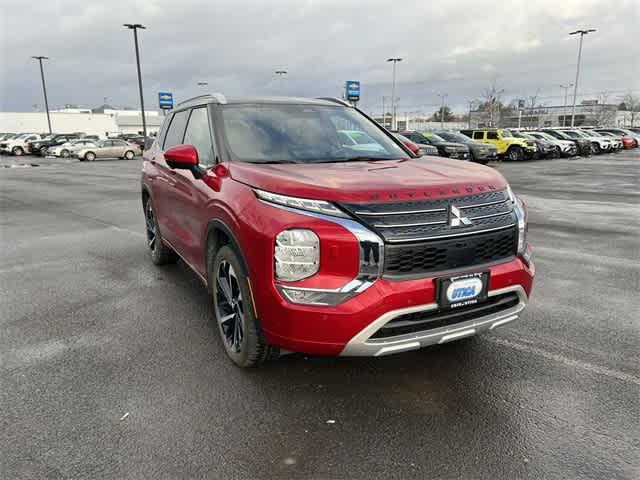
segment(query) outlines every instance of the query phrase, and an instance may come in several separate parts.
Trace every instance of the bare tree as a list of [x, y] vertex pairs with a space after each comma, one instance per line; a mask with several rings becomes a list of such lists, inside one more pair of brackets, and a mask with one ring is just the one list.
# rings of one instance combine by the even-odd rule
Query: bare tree
[[594, 116], [594, 120], [597, 126], [606, 126], [611, 124], [614, 122], [616, 109], [611, 107], [608, 103], [609, 99], [609, 93], [606, 91], [602, 91], [598, 96], [597, 103], [593, 105], [592, 109]]
[[621, 97], [621, 103], [624, 104], [624, 109], [630, 113], [631, 126], [635, 126], [635, 122], [640, 116], [640, 97], [634, 95], [630, 92], [629, 92]]
[[495, 123], [496, 115], [496, 107], [501, 104], [501, 96], [504, 91], [504, 89], [497, 86], [495, 79], [489, 87], [485, 88], [483, 93], [482, 98], [487, 105], [490, 116], [490, 126], [493, 127]]

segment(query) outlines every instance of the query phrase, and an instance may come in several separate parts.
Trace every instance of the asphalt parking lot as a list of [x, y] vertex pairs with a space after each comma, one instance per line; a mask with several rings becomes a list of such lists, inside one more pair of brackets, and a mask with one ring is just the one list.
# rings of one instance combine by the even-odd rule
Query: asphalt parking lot
[[140, 161], [97, 161], [90, 164], [39, 158], [31, 168], [0, 168], [1, 242], [0, 286], [3, 298], [0, 321], [0, 477], [10, 479], [73, 478], [401, 478], [638, 478], [640, 467], [640, 363], [639, 359], [640, 151], [587, 158], [496, 164], [527, 203], [538, 274], [531, 304], [518, 322], [471, 340], [383, 358], [330, 358], [290, 355], [256, 370], [243, 371], [231, 366], [217, 337], [210, 301], [198, 279], [182, 264], [158, 268], [147, 258], [139, 189]]

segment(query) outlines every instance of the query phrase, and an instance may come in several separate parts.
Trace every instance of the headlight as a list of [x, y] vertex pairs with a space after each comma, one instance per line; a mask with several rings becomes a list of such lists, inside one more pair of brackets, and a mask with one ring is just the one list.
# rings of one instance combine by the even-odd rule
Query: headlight
[[[526, 207], [523, 201], [514, 194], [509, 186], [507, 190], [510, 199], [513, 204], [513, 208], [516, 215], [518, 226], [518, 236], [517, 253], [521, 255], [525, 255], [526, 239], [527, 231], [528, 227], [527, 222], [527, 214]], [[528, 261], [530, 259], [524, 258]]]
[[280, 232], [276, 237], [275, 250], [275, 270], [276, 278], [286, 281], [297, 281], [311, 276], [317, 273], [319, 269], [320, 249], [319, 238], [313, 231], [305, 229], [293, 229]]
[[328, 202], [320, 200], [305, 199], [303, 198], [286, 196], [257, 189], [254, 189], [254, 192], [259, 199], [276, 204], [298, 209], [334, 216], [348, 218], [348, 215], [340, 210], [332, 204]]

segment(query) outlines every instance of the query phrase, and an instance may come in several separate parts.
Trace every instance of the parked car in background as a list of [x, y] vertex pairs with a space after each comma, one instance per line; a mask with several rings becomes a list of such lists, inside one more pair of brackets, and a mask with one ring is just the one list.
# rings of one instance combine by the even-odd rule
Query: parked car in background
[[604, 131], [613, 133], [622, 137], [630, 137], [636, 140], [640, 145], [640, 133], [636, 132], [631, 129], [617, 128], [603, 128], [601, 129], [596, 129], [596, 131], [600, 131], [604, 130]]
[[31, 142], [42, 139], [39, 134], [26, 133], [26, 134], [19, 135], [7, 140], [0, 142], [0, 153], [7, 154], [12, 154], [16, 156], [20, 156], [28, 152], [28, 144]]
[[404, 145], [406, 147], [415, 155], [418, 156], [420, 155], [420, 149], [418, 145], [402, 135], [398, 133], [393, 133], [393, 135], [401, 141]]
[[578, 155], [588, 156], [592, 154], [592, 143], [587, 139], [580, 136], [573, 137], [561, 130], [551, 128], [547, 129], [546, 128], [541, 131], [560, 140], [571, 141], [576, 145]]
[[464, 144], [456, 142], [449, 142], [431, 132], [426, 132], [422, 133], [417, 131], [401, 131], [400, 133], [412, 141], [419, 144], [427, 144], [436, 147], [440, 156], [463, 160], [470, 160], [469, 148]]
[[424, 156], [424, 155], [439, 156], [438, 148], [434, 146], [427, 143], [417, 143], [402, 135], [398, 133], [393, 134], [398, 138], [412, 151], [414, 151], [413, 147], [408, 145], [415, 145], [418, 151], [417, 155]]
[[79, 138], [79, 134], [52, 134], [42, 139], [30, 142], [28, 148], [30, 153], [36, 155], [45, 156], [49, 148], [66, 143], [70, 141], [75, 140]]
[[612, 143], [610, 139], [599, 135], [595, 136], [590, 135], [584, 132], [579, 129], [563, 129], [562, 131], [568, 135], [577, 138], [581, 137], [586, 139], [590, 141], [592, 145], [592, 150], [595, 154], [606, 153], [610, 152], [612, 149]]
[[508, 129], [466, 129], [460, 131], [470, 138], [481, 143], [496, 145], [498, 155], [507, 159], [517, 161], [535, 157], [537, 149], [534, 141], [517, 138], [514, 137]]
[[83, 138], [67, 142], [61, 145], [54, 146], [49, 148], [46, 155], [57, 157], [66, 158], [70, 157], [72, 153], [76, 152], [84, 148], [93, 148], [97, 147], [98, 142], [92, 139]]
[[526, 140], [530, 140], [536, 143], [536, 158], [542, 159], [547, 158], [558, 158], [559, 156], [558, 151], [555, 145], [547, 140], [531, 136], [528, 132], [523, 131], [516, 129], [510, 129], [510, 131], [515, 138], [520, 138]]
[[623, 149], [623, 144], [620, 136], [613, 134], [605, 134], [592, 129], [582, 128], [579, 131], [591, 137], [598, 137], [608, 139], [611, 143], [611, 151], [617, 152]]
[[568, 140], [562, 140], [554, 137], [545, 132], [533, 131], [527, 131], [527, 134], [534, 138], [544, 140], [554, 145], [557, 151], [557, 155], [560, 157], [569, 157], [577, 155], [578, 149], [576, 143], [572, 141]]
[[4, 132], [5, 133], [0, 133], [0, 141], [2, 141], [10, 139], [16, 136], [17, 135], [16, 133], [12, 133]]
[[462, 143], [468, 147], [471, 161], [482, 164], [486, 164], [489, 160], [494, 160], [498, 159], [497, 148], [495, 145], [479, 143], [473, 140], [461, 133], [453, 131], [443, 130], [435, 131], [435, 134], [447, 141], [451, 142]]
[[97, 144], [93, 147], [86, 147], [71, 153], [71, 156], [78, 158], [82, 161], [92, 161], [98, 158], [124, 158], [130, 160], [136, 156], [142, 154], [142, 150], [139, 146], [120, 139], [110, 139], [97, 142]]
[[627, 149], [636, 148], [638, 145], [638, 141], [634, 138], [630, 136], [619, 136], [618, 134], [614, 133], [608, 131], [596, 130], [603, 135], [612, 137], [618, 139], [621, 143], [623, 149]]

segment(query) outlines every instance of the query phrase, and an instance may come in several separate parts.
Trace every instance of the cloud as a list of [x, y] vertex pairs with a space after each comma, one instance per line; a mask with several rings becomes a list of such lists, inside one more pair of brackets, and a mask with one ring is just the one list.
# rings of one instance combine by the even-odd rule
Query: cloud
[[[359, 79], [362, 83], [362, 105], [366, 111], [380, 111], [383, 97], [391, 94], [391, 66], [384, 61], [391, 55], [405, 58], [397, 68], [399, 109], [433, 111], [439, 104], [437, 93], [448, 92], [448, 100], [455, 107], [481, 95], [485, 87], [494, 80], [504, 89], [506, 98], [538, 94], [548, 104], [561, 101], [562, 92], [558, 85], [574, 79], [578, 39], [567, 34], [576, 27], [595, 27], [599, 31], [585, 38], [581, 87], [583, 92], [640, 90], [640, 42], [634, 41], [640, 18], [640, 3], [635, 0], [619, 0], [613, 9], [607, 0], [520, 0], [490, 4], [472, 1], [442, 1], [404, 0], [400, 6], [383, 0], [254, 0], [184, 0], [180, 2], [137, 0], [28, 2], [5, 0], [0, 27], [0, 110], [30, 110], [34, 104], [43, 105], [38, 68], [30, 56], [42, 54], [52, 58], [44, 64], [51, 106], [58, 107], [68, 103], [96, 106], [106, 97], [111, 105], [138, 105], [132, 33], [120, 25], [136, 21], [148, 26], [140, 35], [145, 104], [155, 107], [158, 90], [173, 91], [177, 100], [202, 93], [197, 81], [208, 81], [210, 90], [232, 95], [283, 94], [310, 96], [340, 95], [346, 79]], [[282, 68], [290, 72], [280, 84], [273, 71]]]

